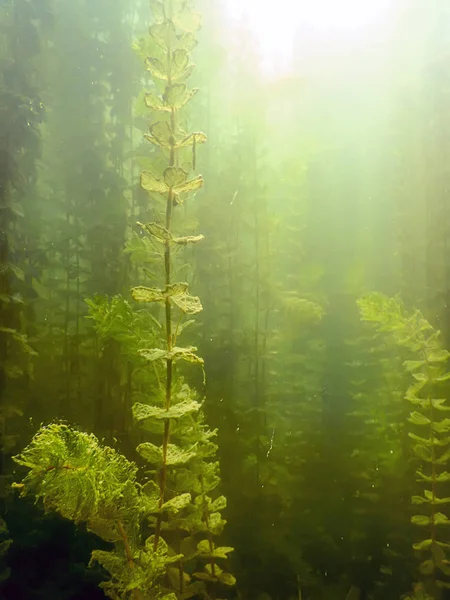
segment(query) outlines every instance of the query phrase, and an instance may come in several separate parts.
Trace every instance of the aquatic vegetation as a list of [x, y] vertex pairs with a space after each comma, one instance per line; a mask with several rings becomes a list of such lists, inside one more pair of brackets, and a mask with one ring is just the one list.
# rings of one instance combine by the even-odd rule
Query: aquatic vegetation
[[[198, 593], [202, 582], [208, 587], [217, 583], [233, 586], [235, 579], [218, 565], [233, 549], [229, 547], [217, 547], [214, 540], [226, 523], [219, 513], [226, 505], [225, 496], [212, 497], [220, 481], [219, 466], [215, 457], [217, 448], [213, 440], [217, 432], [209, 430], [203, 421], [202, 402], [177, 371], [179, 362], [195, 363], [203, 370], [203, 359], [198, 356], [196, 346], [178, 346], [179, 335], [193, 322], [185, 318], [194, 316], [202, 310], [200, 298], [190, 294], [188, 283], [175, 280], [176, 266], [174, 258], [182, 248], [202, 241], [203, 235], [177, 234], [175, 228], [175, 212], [191, 194], [203, 187], [202, 175], [189, 177], [189, 169], [195, 169], [197, 145], [205, 143], [206, 135], [202, 132], [186, 132], [180, 112], [199, 90], [187, 88], [186, 82], [194, 67], [189, 56], [196, 44], [195, 33], [201, 20], [188, 3], [166, 0], [151, 3], [155, 20], [150, 29], [151, 55], [146, 57], [145, 64], [154, 82], [154, 91], [145, 94], [145, 104], [160, 120], [151, 122], [146, 139], [159, 150], [148, 170], [141, 172], [140, 185], [152, 197], [162, 197], [164, 207], [159, 221], [138, 224], [151, 241], [163, 265], [163, 285], [159, 287], [136, 286], [132, 290], [132, 298], [139, 303], [162, 305], [164, 313], [159, 327], [163, 336], [158, 347], [140, 349], [139, 354], [151, 364], [163, 365], [158, 393], [146, 403], [136, 403], [133, 407], [134, 418], [144, 428], [151, 432], [153, 441], [160, 434], [160, 443], [143, 442], [136, 448], [144, 460], [155, 469], [156, 476], [153, 484], [159, 496], [158, 508], [155, 512], [153, 545], [155, 553], [164, 541], [164, 531], [178, 531], [172, 551], [183, 556], [172, 579], [174, 587], [180, 595]], [[200, 554], [206, 563], [191, 576], [186, 572], [185, 563]], [[154, 213], [159, 217], [160, 201], [155, 199]], [[136, 49], [141, 52], [146, 46], [144, 40]]]
[[358, 300], [362, 320], [373, 322], [379, 331], [388, 333], [396, 344], [407, 351], [407, 359], [402, 364], [409, 377], [409, 384], [404, 398], [414, 406], [407, 419], [411, 428], [408, 434], [412, 442], [412, 450], [420, 465], [416, 472], [420, 493], [411, 497], [412, 504], [423, 509], [411, 517], [411, 522], [426, 533], [413, 546], [421, 558], [419, 569], [423, 578], [440, 587], [450, 587], [449, 583], [440, 579], [441, 574], [450, 575], [450, 565], [447, 557], [448, 545], [444, 537], [445, 527], [450, 525], [450, 520], [445, 513], [445, 506], [450, 503], [450, 498], [442, 495], [450, 476], [446, 469], [450, 458], [450, 419], [445, 417], [450, 409], [446, 397], [446, 385], [450, 378], [447, 365], [450, 354], [442, 345], [440, 334], [425, 318], [420, 310], [407, 311], [399, 298], [389, 298], [375, 292]]
[[94, 435], [80, 432], [64, 424], [54, 423], [40, 429], [28, 446], [14, 460], [30, 470], [21, 483], [13, 485], [21, 491], [21, 495], [33, 494], [38, 499], [42, 499], [46, 511], [54, 511], [78, 524], [85, 523], [88, 529], [116, 547], [111, 551], [97, 550], [92, 553], [91, 563], [98, 562], [110, 573], [111, 579], [101, 584], [107, 596], [114, 598], [170, 598], [157, 581], [165, 572], [168, 565], [178, 561], [180, 557], [176, 555], [169, 555], [167, 546], [162, 544], [154, 551], [152, 536], [141, 544], [140, 531], [142, 521], [157, 506], [158, 498], [147, 486], [141, 486], [136, 482], [137, 466], [110, 447], [102, 446]]
[[40, 50], [39, 28], [45, 20], [45, 10], [41, 15], [32, 4], [9, 11], [0, 22], [0, 43], [4, 59], [0, 67], [0, 399], [2, 403], [16, 404], [15, 386], [6, 384], [22, 377], [32, 376], [35, 351], [29, 341], [29, 334], [33, 332], [34, 313], [28, 302], [33, 293], [30, 275], [30, 261], [21, 248], [34, 238], [27, 217], [33, 218], [35, 211], [34, 202], [36, 191], [35, 186], [37, 170], [36, 166], [41, 154], [41, 140], [39, 128], [44, 112], [40, 97], [41, 91], [35, 84], [36, 68], [33, 62]]
[[13, 541], [9, 536], [8, 526], [4, 519], [0, 518], [0, 585], [6, 580], [7, 580], [11, 573], [10, 567], [5, 564], [5, 559], [7, 555], [9, 549]]
[[[143, 171], [140, 184], [147, 193], [161, 195], [165, 200], [165, 217], [162, 224], [156, 221], [139, 225], [150, 238], [164, 264], [164, 288], [137, 286], [131, 292], [135, 302], [163, 304], [165, 317], [156, 330], [164, 333], [163, 339], [145, 332], [145, 310], [133, 311], [128, 303], [119, 296], [110, 300], [100, 296], [88, 301], [90, 314], [101, 337], [120, 341], [128, 354], [132, 351], [148, 364], [154, 382], [145, 401], [133, 405], [134, 420], [149, 434], [150, 441], [139, 444], [137, 451], [149, 466], [150, 479], [142, 487], [136, 480], [137, 466], [111, 448], [102, 446], [95, 437], [58, 423], [41, 428], [27, 448], [14, 459], [31, 470], [16, 487], [43, 500], [46, 510], [53, 510], [76, 522], [85, 522], [90, 530], [116, 546], [112, 552], [94, 551], [91, 562], [99, 562], [111, 576], [102, 586], [111, 598], [145, 598], [207, 596], [215, 585], [233, 586], [236, 578], [219, 566], [234, 548], [214, 543], [226, 522], [221, 516], [227, 500], [216, 492], [220, 479], [214, 439], [217, 433], [205, 426], [200, 397], [175, 369], [178, 361], [198, 364], [203, 370], [203, 362], [193, 346], [180, 347], [177, 343], [179, 335], [192, 321], [184, 321], [184, 317], [196, 315], [202, 308], [199, 298], [189, 294], [187, 283], [172, 280], [175, 267], [173, 256], [177, 250], [202, 240], [202, 235], [176, 235], [173, 225], [173, 210], [184, 202], [188, 193], [198, 190], [204, 181], [200, 175], [189, 179], [187, 170], [180, 166], [185, 148], [189, 148], [190, 164], [195, 167], [196, 145], [207, 141], [204, 133], [188, 134], [182, 129], [178, 113], [194, 94], [184, 83], [193, 68], [189, 55], [196, 42], [190, 27], [200, 21], [185, 3], [152, 1], [154, 21], [150, 28], [152, 55], [146, 57], [146, 66], [156, 81], [163, 81], [161, 94], [149, 93], [144, 97], [148, 108], [162, 113], [162, 120], [152, 123], [147, 139], [160, 149], [161, 156], [153, 171]], [[154, 533], [141, 540], [141, 524], [145, 520]], [[167, 164], [159, 174], [158, 167], [165, 157]], [[161, 347], [141, 347], [147, 341]], [[152, 326], [159, 321], [152, 316]]]
[[351, 541], [352, 554], [358, 556], [359, 570], [364, 563], [367, 574], [376, 584], [376, 598], [383, 598], [398, 591], [398, 596], [409, 584], [415, 565], [409, 532], [403, 520], [398, 518], [408, 503], [411, 494], [407, 428], [408, 406], [404, 401], [404, 388], [406, 376], [402, 367], [402, 358], [395, 346], [387, 344], [383, 332], [375, 332], [358, 318], [358, 327], [354, 335], [346, 341], [351, 348], [354, 359], [348, 366], [349, 372], [348, 386], [352, 399], [352, 406], [347, 415], [348, 420], [347, 431], [352, 444], [349, 448], [349, 471], [352, 477], [353, 494], [351, 502], [353, 518], [349, 534]]

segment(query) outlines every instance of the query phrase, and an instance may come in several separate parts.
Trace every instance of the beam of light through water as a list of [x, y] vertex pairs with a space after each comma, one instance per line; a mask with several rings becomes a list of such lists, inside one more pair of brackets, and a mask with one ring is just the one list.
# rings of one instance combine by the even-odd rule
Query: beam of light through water
[[308, 33], [308, 39], [323, 40], [327, 43], [345, 43], [349, 40], [365, 39], [385, 24], [391, 15], [391, 10], [396, 3], [392, 0], [309, 0], [278, 0], [274, 1], [248, 0], [222, 0], [232, 21], [246, 25], [258, 43], [263, 71], [270, 72], [289, 70], [293, 52], [295, 35], [304, 31]]

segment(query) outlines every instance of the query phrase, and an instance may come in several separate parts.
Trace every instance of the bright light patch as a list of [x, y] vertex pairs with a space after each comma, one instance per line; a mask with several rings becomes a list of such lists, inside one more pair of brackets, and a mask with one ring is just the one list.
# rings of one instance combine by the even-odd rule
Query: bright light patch
[[314, 37], [318, 41], [322, 39], [327, 41], [360, 37], [365, 38], [371, 29], [376, 29], [379, 24], [387, 19], [395, 0], [223, 0], [231, 17], [237, 21], [244, 22], [257, 40], [265, 70], [286, 70], [292, 55], [294, 38], [297, 31], [307, 31], [310, 39]]

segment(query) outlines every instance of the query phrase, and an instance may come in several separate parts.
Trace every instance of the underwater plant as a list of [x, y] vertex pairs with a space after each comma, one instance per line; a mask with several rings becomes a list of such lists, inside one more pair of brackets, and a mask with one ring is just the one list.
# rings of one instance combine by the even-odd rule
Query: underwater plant
[[0, 518], [0, 585], [10, 577], [11, 571], [10, 567], [6, 565], [6, 556], [10, 547], [13, 542], [9, 536], [9, 532], [7, 524], [3, 518]]
[[[136, 302], [163, 305], [163, 315], [159, 325], [163, 336], [159, 348], [140, 348], [139, 353], [152, 365], [159, 364], [160, 389], [150, 403], [134, 403], [133, 410], [134, 419], [151, 433], [154, 441], [159, 438], [159, 443], [143, 442], [136, 449], [152, 467], [155, 478], [153, 485], [160, 498], [153, 522], [155, 530], [153, 541], [155, 552], [167, 533], [173, 552], [183, 555], [178, 565], [178, 572], [172, 573], [173, 587], [184, 597], [202, 590], [198, 583], [235, 585], [234, 577], [221, 569], [218, 563], [232, 551], [232, 547], [216, 547], [214, 539], [226, 523], [219, 513], [226, 505], [225, 496], [211, 497], [220, 482], [218, 462], [215, 457], [218, 448], [213, 440], [217, 432], [206, 427], [198, 394], [186, 384], [176, 367], [180, 361], [197, 364], [203, 369], [203, 360], [196, 353], [196, 346], [178, 346], [178, 337], [192, 321], [184, 318], [194, 316], [202, 310], [200, 299], [190, 294], [188, 283], [176, 280], [175, 256], [180, 249], [201, 241], [204, 235], [177, 235], [174, 211], [183, 204], [189, 195], [202, 187], [203, 179], [200, 174], [189, 178], [189, 170], [196, 168], [196, 145], [205, 143], [206, 135], [201, 132], [186, 133], [181, 111], [199, 90], [187, 88], [186, 82], [194, 67], [189, 55], [196, 45], [195, 33], [200, 23], [200, 16], [192, 10], [190, 3], [173, 0], [151, 1], [155, 23], [150, 26], [150, 40], [141, 42], [136, 49], [146, 55], [145, 62], [154, 84], [154, 91], [145, 94], [145, 105], [160, 118], [152, 123], [145, 138], [159, 150], [147, 170], [141, 172], [140, 185], [153, 198], [162, 197], [162, 210], [156, 198], [154, 212], [158, 220], [148, 223], [138, 223], [161, 258], [163, 285], [159, 287], [136, 286], [132, 290], [132, 297]], [[192, 574], [197, 583], [192, 583], [183, 563], [200, 555], [206, 563], [202, 569]]]
[[353, 408], [347, 415], [349, 422], [349, 469], [352, 479], [352, 492], [350, 501], [352, 509], [352, 523], [349, 533], [352, 555], [356, 557], [353, 562], [359, 573], [365, 572], [366, 579], [374, 588], [374, 598], [397, 597], [408, 586], [414, 571], [415, 563], [411, 545], [411, 536], [402, 519], [403, 507], [408, 504], [411, 494], [409, 460], [410, 453], [406, 420], [409, 415], [408, 405], [404, 400], [404, 386], [406, 375], [402, 366], [402, 357], [395, 346], [387, 345], [383, 333], [376, 332], [358, 319], [358, 329], [346, 343], [351, 346], [354, 359], [349, 364], [349, 391], [353, 400]]
[[445, 397], [446, 384], [450, 379], [450, 372], [446, 369], [450, 354], [442, 345], [439, 331], [434, 329], [419, 310], [407, 311], [399, 297], [390, 298], [378, 293], [373, 293], [359, 299], [358, 304], [362, 319], [374, 323], [379, 332], [389, 333], [395, 343], [409, 354], [402, 365], [411, 380], [404, 397], [414, 406], [407, 420], [412, 427], [408, 434], [413, 443], [412, 450], [420, 465], [416, 472], [422, 495], [413, 495], [411, 501], [413, 505], [422, 507], [423, 511], [411, 517], [411, 522], [426, 532], [412, 547], [422, 557], [419, 568], [428, 592], [433, 593], [435, 587], [450, 588], [450, 582], [440, 580], [440, 573], [450, 576], [450, 562], [447, 557], [450, 546], [442, 532], [450, 525], [450, 521], [443, 508], [450, 503], [450, 498], [442, 495], [450, 478], [450, 473], [446, 470], [450, 457], [450, 419], [445, 416], [450, 410]]
[[[226, 504], [226, 498], [216, 492], [220, 479], [214, 439], [217, 434], [205, 425], [201, 400], [175, 367], [179, 360], [204, 366], [194, 346], [178, 347], [177, 338], [192, 321], [182, 319], [196, 314], [203, 308], [199, 298], [188, 294], [188, 283], [176, 281], [175, 251], [189, 244], [199, 242], [204, 236], [177, 236], [174, 225], [174, 209], [186, 200], [186, 194], [198, 190], [204, 181], [200, 175], [189, 179], [187, 169], [195, 168], [196, 145], [207, 140], [201, 131], [186, 135], [178, 112], [198, 90], [189, 90], [184, 82], [193, 70], [189, 52], [197, 45], [192, 29], [198, 27], [200, 20], [185, 1], [151, 1], [154, 18], [149, 39], [136, 46], [137, 52], [144, 52], [146, 65], [155, 82], [155, 91], [144, 96], [150, 110], [162, 113], [162, 119], [150, 125], [150, 134], [145, 137], [161, 150], [150, 170], [142, 172], [140, 186], [153, 197], [158, 194], [164, 198], [162, 222], [139, 223], [163, 264], [163, 288], [136, 286], [131, 291], [134, 300], [147, 306], [134, 315], [130, 305], [118, 296], [109, 301], [99, 297], [87, 302], [98, 333], [105, 338], [117, 339], [125, 345], [125, 354], [133, 349], [141, 359], [147, 361], [152, 379], [148, 397], [133, 405], [134, 419], [150, 437], [136, 448], [146, 464], [146, 483], [137, 482], [137, 466], [115, 450], [101, 445], [95, 436], [80, 432], [64, 424], [54, 423], [40, 429], [31, 442], [14, 460], [30, 470], [23, 481], [14, 485], [23, 495], [31, 494], [44, 501], [44, 507], [78, 523], [85, 523], [89, 530], [115, 546], [112, 551], [95, 550], [90, 561], [100, 563], [111, 577], [101, 585], [110, 598], [188, 598], [194, 596], [215, 596], [215, 585], [233, 586], [236, 579], [220, 566], [234, 548], [216, 545], [215, 539], [227, 522], [220, 515]], [[165, 307], [162, 322], [152, 315], [149, 305]], [[146, 311], [156, 335], [143, 331]], [[147, 342], [159, 347], [141, 347]], [[153, 212], [158, 220], [157, 204]], [[183, 154], [188, 148], [189, 160]]]
[[53, 423], [40, 429], [29, 444], [14, 460], [30, 470], [22, 481], [12, 485], [21, 490], [21, 495], [33, 494], [38, 499], [42, 499], [46, 511], [54, 511], [78, 524], [84, 523], [90, 531], [114, 545], [114, 551], [95, 550], [92, 554], [91, 563], [98, 562], [110, 573], [111, 579], [101, 584], [107, 596], [114, 598], [132, 598], [139, 600], [146, 598], [163, 598], [168, 596], [156, 580], [165, 573], [167, 565], [180, 560], [178, 555], [169, 555], [167, 546], [163, 542], [154, 550], [152, 536], [140, 544], [140, 530], [143, 519], [157, 506], [158, 498], [145, 486], [140, 486], [136, 480], [137, 466], [112, 448], [101, 445], [94, 435], [81, 432], [59, 423]]

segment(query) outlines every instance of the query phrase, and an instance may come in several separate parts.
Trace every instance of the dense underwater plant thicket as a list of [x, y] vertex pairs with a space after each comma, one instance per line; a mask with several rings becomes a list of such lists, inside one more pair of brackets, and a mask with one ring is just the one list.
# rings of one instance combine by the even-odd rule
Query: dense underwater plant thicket
[[449, 547], [445, 533], [450, 521], [444, 508], [450, 503], [450, 499], [446, 494], [450, 477], [447, 468], [450, 458], [449, 439], [450, 420], [446, 415], [450, 409], [447, 403], [446, 393], [450, 376], [447, 365], [450, 354], [442, 345], [440, 335], [424, 317], [420, 311], [407, 312], [399, 298], [389, 298], [380, 294], [374, 294], [361, 298], [358, 303], [363, 319], [374, 323], [378, 329], [391, 335], [396, 344], [407, 350], [409, 355], [402, 365], [411, 378], [404, 397], [413, 407], [407, 419], [410, 426], [409, 436], [418, 465], [416, 469], [417, 483], [415, 493], [411, 499], [412, 505], [420, 507], [419, 514], [412, 515], [411, 520], [424, 534], [418, 535], [413, 547], [421, 557], [419, 572], [433, 593], [435, 586], [450, 588], [450, 582], [441, 576], [450, 574], [449, 562], [447, 555]]
[[[91, 562], [99, 562], [110, 575], [110, 580], [100, 585], [111, 598], [184, 597], [207, 594], [217, 584], [234, 585], [234, 577], [222, 569], [219, 564], [234, 548], [216, 545], [215, 538], [222, 530], [225, 523], [219, 512], [226, 506], [225, 497], [214, 493], [220, 481], [214, 438], [216, 434], [205, 425], [198, 396], [176, 372], [174, 363], [180, 359], [204, 365], [193, 347], [177, 346], [177, 337], [186, 325], [180, 317], [195, 314], [202, 308], [199, 298], [189, 295], [187, 283], [172, 281], [174, 249], [200, 241], [204, 236], [174, 236], [172, 211], [186, 199], [186, 193], [197, 190], [203, 183], [201, 175], [190, 179], [184, 167], [195, 167], [196, 145], [207, 140], [203, 133], [185, 134], [178, 112], [198, 90], [189, 91], [185, 83], [193, 67], [189, 54], [196, 44], [191, 28], [200, 18], [185, 5], [168, 0], [152, 3], [154, 23], [150, 28], [149, 43], [145, 40], [137, 47], [145, 52], [146, 65], [155, 80], [154, 91], [145, 94], [145, 101], [150, 110], [161, 112], [163, 118], [151, 124], [146, 138], [160, 148], [161, 156], [153, 162], [152, 169], [141, 173], [141, 186], [145, 191], [162, 195], [165, 201], [165, 218], [162, 225], [155, 221], [140, 225], [160, 251], [163, 262], [164, 289], [141, 286], [132, 288], [132, 298], [141, 303], [159, 302], [163, 304], [165, 317], [161, 326], [165, 348], [139, 348], [138, 353], [149, 362], [158, 382], [153, 403], [136, 403], [133, 408], [134, 419], [149, 433], [152, 440], [162, 437], [160, 446], [148, 440], [138, 445], [137, 450], [156, 476], [143, 486], [136, 482], [137, 467], [115, 451], [100, 445], [94, 436], [78, 432], [64, 425], [53, 424], [40, 430], [31, 443], [15, 460], [31, 471], [17, 487], [25, 494], [32, 493], [43, 500], [47, 510], [53, 510], [76, 522], [86, 522], [89, 530], [115, 545], [114, 551], [94, 550]], [[142, 541], [141, 524], [145, 519], [155, 531]], [[99, 324], [98, 302], [89, 302], [92, 315]], [[191, 148], [189, 163], [184, 162], [180, 149]], [[185, 567], [190, 560], [194, 568]], [[175, 309], [181, 310], [175, 318]], [[165, 157], [168, 165], [162, 166]]]
[[[152, 0], [149, 31], [149, 0], [0, 0], [0, 423], [1, 451], [0, 520], [0, 598], [31, 598], [139, 598], [238, 597], [249, 600], [446, 600], [448, 576], [447, 381], [449, 271], [448, 166], [448, 1], [406, 0], [400, 21], [372, 41], [314, 42], [314, 32], [300, 27], [295, 40], [295, 69], [267, 76], [260, 68], [264, 46], [282, 19], [283, 41], [295, 19], [263, 2], [235, 22], [226, 0], [196, 0], [202, 20], [189, 0]], [[253, 26], [269, 7], [271, 34], [259, 44]], [[19, 478], [18, 468], [29, 472], [15, 490], [29, 498], [18, 499], [8, 483]], [[365, 295], [374, 288], [388, 295]]]

